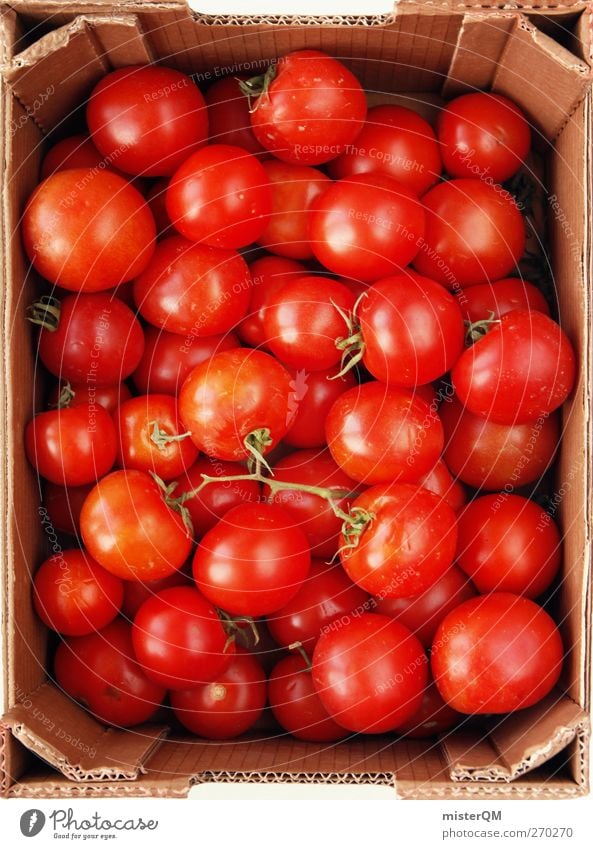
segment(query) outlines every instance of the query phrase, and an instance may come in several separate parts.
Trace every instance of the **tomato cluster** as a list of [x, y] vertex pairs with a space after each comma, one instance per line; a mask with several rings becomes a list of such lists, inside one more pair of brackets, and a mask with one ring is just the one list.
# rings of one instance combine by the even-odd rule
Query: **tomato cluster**
[[39, 567], [34, 579], [34, 605], [41, 619], [62, 637], [52, 667], [58, 685], [104, 722], [126, 727], [150, 719], [165, 701], [183, 726], [203, 738], [222, 739], [240, 735], [258, 723], [267, 704], [280, 727], [303, 741], [338, 741], [353, 733], [393, 732], [422, 737], [448, 730], [468, 714], [503, 713], [530, 706], [548, 693], [560, 676], [564, 651], [557, 627], [540, 602], [561, 568], [561, 535], [555, 520], [522, 487], [539, 481], [553, 459], [559, 437], [559, 410], [576, 382], [575, 353], [538, 287], [519, 276], [527, 229], [516, 199], [501, 183], [518, 174], [530, 152], [530, 126], [519, 108], [502, 95], [464, 94], [440, 109], [435, 129], [415, 111], [395, 103], [368, 108], [361, 84], [341, 62], [312, 49], [280, 58], [262, 77], [220, 79], [203, 95], [190, 77], [166, 67], [127, 67], [106, 75], [93, 90], [86, 107], [88, 134], [68, 137], [49, 150], [23, 216], [22, 237], [33, 266], [54, 287], [28, 310], [39, 329], [38, 359], [54, 379], [46, 408], [25, 427], [26, 455], [45, 483], [45, 504], [54, 526], [70, 540]]

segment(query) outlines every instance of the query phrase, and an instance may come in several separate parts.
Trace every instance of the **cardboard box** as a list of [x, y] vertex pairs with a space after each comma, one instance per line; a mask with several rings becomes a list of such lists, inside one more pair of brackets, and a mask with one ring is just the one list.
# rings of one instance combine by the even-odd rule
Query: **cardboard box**
[[[593, 8], [580, 2], [507, 8], [452, 2], [398, 3], [392, 15], [377, 17], [259, 19], [203, 16], [189, 11], [184, 2], [37, 2], [14, 0], [1, 16], [2, 225], [3, 257], [0, 263], [3, 334], [1, 433], [3, 443], [0, 500], [5, 642], [4, 668], [7, 709], [0, 727], [0, 791], [7, 796], [184, 796], [193, 782], [213, 781], [371, 783], [392, 785], [397, 796], [409, 798], [564, 798], [588, 792], [588, 730], [591, 600], [591, 410], [592, 150], [591, 43]], [[282, 737], [222, 744], [167, 738], [167, 729], [153, 726], [124, 731], [103, 727], [60, 693], [46, 678], [47, 633], [31, 610], [31, 573], [45, 555], [47, 542], [36, 479], [23, 454], [22, 433], [40, 389], [34, 382], [34, 351], [24, 309], [39, 285], [23, 256], [18, 231], [19, 213], [36, 182], [46, 134], [60, 127], [105, 72], [124, 65], [158, 61], [211, 79], [304, 47], [317, 47], [345, 60], [370, 91], [442, 94], [447, 97], [475, 87], [507, 94], [524, 107], [539, 134], [548, 190], [548, 224], [560, 314], [582, 362], [578, 386], [564, 412], [564, 435], [557, 465], [558, 516], [566, 538], [561, 598], [557, 611], [569, 652], [560, 688], [537, 706], [493, 723], [487, 736], [467, 730], [441, 743], [358, 737], [353, 743], [322, 747]]]

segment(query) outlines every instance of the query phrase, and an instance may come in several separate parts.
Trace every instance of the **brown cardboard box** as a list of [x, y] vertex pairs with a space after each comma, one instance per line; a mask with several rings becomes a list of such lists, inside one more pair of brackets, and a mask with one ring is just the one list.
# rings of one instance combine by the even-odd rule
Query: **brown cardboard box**
[[[591, 284], [592, 117], [591, 76], [593, 8], [576, 0], [559, 4], [465, 4], [447, 0], [398, 3], [392, 15], [379, 17], [253, 19], [203, 16], [189, 11], [183, 0], [167, 2], [77, 2], [13, 0], [0, 17], [2, 218], [3, 257], [0, 263], [4, 363], [0, 373], [2, 456], [0, 502], [5, 641], [4, 662], [7, 709], [0, 726], [0, 791], [7, 796], [184, 796], [192, 783], [212, 780], [337, 782], [390, 784], [398, 796], [410, 798], [563, 798], [588, 792], [588, 729], [591, 601]], [[540, 704], [493, 725], [488, 736], [467, 730], [440, 743], [371, 738], [325, 748], [282, 738], [219, 745], [167, 737], [166, 728], [147, 727], [126, 731], [104, 728], [67, 699], [46, 679], [46, 633], [33, 614], [30, 599], [30, 574], [43, 557], [45, 543], [38, 486], [24, 456], [21, 434], [33, 411], [34, 358], [24, 308], [38, 283], [26, 266], [18, 233], [19, 213], [36, 182], [45, 135], [64, 120], [105, 72], [123, 65], [161, 60], [184, 71], [217, 75], [251, 61], [273, 58], [306, 45], [345, 59], [370, 91], [456, 94], [472, 86], [510, 95], [526, 110], [539, 133], [549, 195], [548, 224], [561, 317], [582, 361], [579, 384], [564, 412], [564, 436], [557, 466], [558, 515], [565, 535], [565, 563], [558, 615], [569, 652], [560, 689]]]

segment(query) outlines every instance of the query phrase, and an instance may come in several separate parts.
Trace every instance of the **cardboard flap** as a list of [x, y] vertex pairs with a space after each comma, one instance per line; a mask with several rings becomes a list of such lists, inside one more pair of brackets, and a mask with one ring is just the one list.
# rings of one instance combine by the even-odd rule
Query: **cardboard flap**
[[466, 731], [458, 732], [442, 740], [442, 746], [449, 762], [451, 780], [457, 781], [500, 781], [509, 782], [543, 764], [564, 749], [578, 737], [584, 745], [589, 739], [589, 720], [585, 711], [569, 698], [555, 692], [534, 707], [506, 717], [492, 727], [488, 736]]
[[166, 728], [148, 725], [127, 729], [106, 728], [77, 706], [73, 701], [47, 681], [30, 695], [25, 697], [2, 718], [1, 723], [15, 738], [36, 755], [74, 781], [111, 780], [135, 780], [144, 769], [144, 763], [166, 734]]

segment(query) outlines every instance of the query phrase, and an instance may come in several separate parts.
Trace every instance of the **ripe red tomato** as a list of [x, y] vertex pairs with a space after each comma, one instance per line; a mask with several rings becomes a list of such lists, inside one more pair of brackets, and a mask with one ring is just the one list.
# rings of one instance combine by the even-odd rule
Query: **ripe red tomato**
[[177, 396], [186, 377], [195, 366], [207, 360], [218, 352], [239, 347], [239, 341], [234, 333], [228, 332], [224, 335], [202, 336], [192, 336], [188, 340], [180, 339], [179, 334], [166, 331], [149, 325], [145, 329], [145, 340], [144, 353], [133, 375], [134, 384], [141, 394], [159, 393]]
[[315, 257], [329, 270], [337, 274], [365, 281], [371, 281], [396, 273], [411, 262], [416, 255], [424, 237], [426, 216], [423, 206], [415, 195], [391, 177], [383, 174], [370, 173], [357, 175], [338, 181], [331, 186], [312, 203], [309, 224], [309, 239]]
[[263, 92], [254, 103], [250, 114], [253, 131], [259, 142], [280, 160], [307, 165], [314, 165], [326, 162], [338, 155], [355, 139], [363, 124], [367, 110], [365, 94], [356, 77], [340, 62], [318, 50], [299, 50], [286, 55], [268, 69], [265, 88], [258, 90]]
[[54, 661], [54, 672], [57, 683], [61, 689], [95, 715], [99, 721], [118, 727], [127, 727], [149, 721], [165, 697], [165, 689], [148, 679], [134, 657], [130, 626], [122, 620], [116, 619], [101, 631], [65, 640], [58, 646]]
[[548, 304], [542, 292], [533, 284], [518, 278], [505, 278], [496, 282], [474, 285], [456, 293], [464, 319], [472, 323], [489, 319], [491, 314], [493, 319], [500, 319], [504, 314], [517, 309], [536, 310], [548, 315], [550, 311]]
[[282, 363], [290, 367], [313, 371], [326, 370], [340, 362], [342, 353], [336, 346], [336, 340], [348, 335], [348, 328], [338, 309], [350, 314], [355, 304], [354, 295], [344, 284], [326, 277], [314, 276], [300, 276], [286, 283], [269, 298], [263, 321], [267, 346]]
[[127, 173], [152, 177], [170, 175], [194, 151], [206, 142], [208, 129], [207, 108], [201, 93], [190, 77], [176, 70], [161, 66], [128, 66], [109, 73], [95, 86], [88, 102], [86, 116], [93, 141], [99, 151], [119, 168]]
[[213, 604], [233, 614], [253, 616], [261, 616], [279, 610], [296, 594], [307, 576], [310, 566], [310, 550], [305, 534], [295, 525], [291, 516], [278, 506], [269, 504], [254, 504], [246, 502], [231, 509], [203, 538], [197, 548], [193, 562], [193, 572], [198, 588]]
[[328, 447], [334, 459], [352, 479], [368, 484], [385, 483], [394, 481], [415, 482], [432, 468], [440, 456], [444, 444], [443, 430], [438, 414], [424, 401], [410, 392], [373, 381], [346, 391], [335, 401], [326, 419], [326, 431]]
[[498, 424], [474, 415], [463, 407], [455, 397], [441, 405], [439, 412], [445, 434], [444, 459], [452, 474], [471, 486], [488, 490], [500, 490], [506, 487], [520, 487], [538, 480], [549, 467], [557, 450], [560, 437], [560, 422], [557, 414], [542, 418], [534, 423], [506, 425]]
[[36, 612], [46, 625], [59, 633], [70, 636], [80, 636], [103, 628], [116, 617], [122, 604], [124, 592], [123, 582], [105, 570], [83, 551], [76, 549], [67, 549], [45, 560], [35, 574], [33, 598]]
[[173, 587], [192, 586], [193, 583], [185, 571], [179, 570], [163, 578], [152, 581], [131, 581], [127, 580], [123, 582], [124, 590], [124, 596], [121, 609], [122, 615], [131, 623], [140, 608], [148, 599], [152, 598], [163, 590]]
[[48, 481], [44, 486], [43, 503], [49, 518], [54, 528], [73, 536], [78, 536], [80, 532], [80, 513], [87, 496], [94, 486], [94, 482], [78, 487], [65, 487], [54, 484]]
[[548, 694], [558, 680], [562, 666], [564, 652], [560, 634], [552, 618], [533, 601], [520, 596], [502, 592], [477, 597], [463, 603], [445, 617], [435, 635], [431, 656], [432, 671], [442, 698], [457, 711], [468, 714], [505, 713], [531, 706]]
[[179, 235], [160, 241], [148, 268], [134, 281], [134, 299], [143, 318], [158, 328], [188, 337], [188, 348], [193, 338], [227, 333], [246, 314], [250, 298], [251, 278], [246, 263], [237, 252], [192, 243]]
[[522, 110], [508, 98], [498, 94], [475, 92], [454, 99], [438, 114], [437, 130], [445, 169], [452, 177], [486, 177], [498, 183], [504, 182], [516, 173], [528, 155], [531, 144], [531, 133], [529, 124]]
[[561, 558], [561, 538], [559, 530], [551, 516], [531, 500], [517, 495], [501, 493], [474, 499], [459, 516], [458, 523], [459, 532], [457, 561], [460, 567], [471, 579], [480, 592], [509, 592], [535, 599], [550, 586], [559, 569]]
[[248, 100], [240, 89], [239, 82], [249, 78], [245, 75], [238, 74], [222, 78], [213, 83], [204, 94], [208, 109], [210, 143], [229, 145], [242, 148], [252, 154], [258, 155], [261, 160], [262, 154], [269, 155], [255, 137], [251, 125]]
[[341, 624], [356, 610], [358, 615], [369, 608], [369, 596], [361, 588], [353, 584], [339, 565], [332, 566], [320, 560], [313, 560], [309, 574], [296, 594], [286, 605], [267, 617], [268, 630], [278, 645], [286, 648], [299, 641], [306, 652], [311, 653], [320, 635], [332, 627], [332, 623]]
[[452, 370], [451, 379], [457, 395], [466, 408], [475, 414], [494, 422], [509, 425], [533, 422], [557, 409], [565, 401], [573, 387], [576, 376], [576, 360], [571, 343], [558, 324], [541, 312], [525, 310], [515, 310], [504, 315], [499, 322], [461, 356]]
[[414, 111], [405, 107], [396, 105], [379, 105], [368, 110], [366, 122], [352, 145], [328, 165], [329, 172], [335, 180], [367, 172], [380, 172], [394, 177], [401, 184], [417, 194], [422, 194], [438, 181], [442, 168], [439, 148], [434, 131], [428, 122]]
[[136, 614], [132, 628], [132, 638], [135, 654], [146, 675], [152, 680], [173, 690], [185, 689], [214, 679], [229, 666], [234, 650], [225, 651], [227, 636], [216, 610], [195, 588], [188, 586], [178, 586], [165, 589], [145, 601]]
[[99, 405], [88, 404], [39, 413], [28, 424], [25, 430], [25, 447], [28, 459], [40, 475], [53, 483], [70, 487], [76, 487], [93, 482], [110, 471], [116, 459], [116, 433], [111, 418], [105, 409]]
[[298, 276], [306, 275], [307, 270], [302, 264], [290, 259], [271, 256], [265, 256], [254, 261], [249, 268], [252, 280], [251, 299], [247, 313], [236, 329], [238, 335], [242, 342], [252, 347], [266, 348], [267, 335], [264, 329], [264, 320], [268, 305], [272, 297], [288, 282]]
[[98, 172], [74, 169], [54, 173], [37, 186], [27, 202], [22, 221], [22, 232], [25, 248], [33, 265], [42, 276], [65, 289], [77, 292], [95, 292], [109, 289], [140, 274], [148, 264], [154, 251], [156, 229], [150, 210], [139, 192], [122, 177], [107, 170]]
[[308, 229], [311, 203], [331, 184], [330, 179], [319, 170], [305, 166], [288, 163], [273, 159], [262, 163], [271, 184], [272, 198], [272, 213], [267, 226], [257, 239], [257, 244], [275, 254], [299, 260], [314, 258], [309, 242]]
[[455, 179], [441, 183], [429, 190], [422, 200], [426, 210], [426, 225], [425, 234], [413, 263], [418, 272], [453, 289], [500, 279], [512, 272], [523, 255], [525, 244], [525, 224], [512, 196], [499, 186], [492, 186], [478, 179]]
[[326, 445], [325, 422], [334, 401], [347, 390], [357, 386], [357, 381], [354, 371], [349, 371], [339, 378], [335, 374], [336, 370], [334, 366], [330, 370], [315, 371], [307, 374], [304, 370], [293, 371], [293, 380], [297, 405], [297, 410], [291, 426], [282, 441], [293, 447], [302, 448], [322, 447]]
[[87, 497], [81, 512], [81, 532], [84, 543], [92, 557], [110, 572], [127, 580], [149, 581], [165, 577], [179, 569], [186, 560], [192, 547], [192, 539], [180, 515], [165, 502], [162, 491], [149, 474], [134, 470], [115, 471], [101, 480]]
[[313, 555], [322, 558], [331, 558], [336, 554], [339, 544], [339, 536], [342, 520], [336, 516], [327, 500], [315, 494], [298, 490], [298, 484], [338, 490], [352, 493], [351, 497], [335, 497], [335, 505], [343, 511], [348, 511], [348, 506], [362, 487], [350, 478], [336, 463], [327, 450], [310, 449], [290, 453], [273, 465], [273, 480], [297, 484], [296, 488], [279, 491], [270, 496], [268, 488], [264, 486], [264, 494], [273, 503], [280, 505], [295, 521], [307, 538]]
[[189, 689], [179, 690], [171, 692], [171, 706], [178, 720], [190, 731], [208, 739], [223, 740], [234, 738], [244, 733], [252, 727], [262, 715], [266, 702], [266, 679], [264, 671], [251, 653], [238, 646], [228, 667], [212, 681]]
[[119, 299], [110, 294], [78, 294], [65, 296], [59, 304], [59, 318], [56, 329], [42, 327], [39, 334], [38, 348], [40, 360], [51, 373], [73, 384], [108, 386], [118, 384], [132, 373], [140, 361], [144, 347], [144, 335], [139, 322], [130, 308]]
[[166, 208], [166, 194], [169, 183], [169, 178], [162, 178], [157, 181], [148, 192], [146, 196], [146, 200], [155, 221], [157, 238], [160, 239], [174, 235], [174, 230]]
[[234, 249], [246, 246], [257, 240], [267, 225], [272, 211], [272, 189], [266, 172], [256, 157], [241, 148], [227, 145], [218, 144], [206, 146], [186, 159], [172, 177], [166, 195], [167, 212], [175, 228], [188, 239], [219, 248]]
[[379, 614], [365, 614], [337, 630], [327, 631], [321, 635], [314, 652], [312, 670], [314, 686], [324, 707], [338, 724], [351, 731], [362, 733], [382, 733], [392, 730], [415, 714], [420, 707], [428, 677], [428, 662], [421, 644], [405, 626]]
[[456, 565], [452, 565], [422, 593], [414, 597], [400, 598], [383, 597], [375, 599], [377, 612], [395, 618], [412, 631], [426, 648], [430, 648], [437, 628], [446, 615], [464, 601], [474, 597], [476, 593], [468, 577]]
[[394, 386], [411, 387], [432, 382], [450, 370], [463, 351], [465, 330], [461, 311], [455, 297], [434, 281], [413, 273], [407, 273], [383, 279], [369, 287], [357, 310], [364, 349], [363, 363], [376, 379]]
[[[194, 538], [199, 539], [208, 531], [232, 508], [246, 501], [261, 501], [261, 488], [258, 481], [245, 481], [222, 481], [218, 483], [210, 483], [198, 493], [184, 502], [190, 514], [194, 530]], [[238, 463], [219, 460], [211, 457], [199, 457], [191, 468], [180, 479], [174, 494], [176, 498], [199, 487], [203, 481], [202, 475], [217, 477], [244, 475], [247, 469]]]
[[429, 472], [418, 481], [418, 484], [442, 497], [455, 513], [459, 511], [467, 501], [467, 494], [463, 485], [458, 480], [453, 478], [447, 466], [443, 460], [439, 460], [430, 472]]
[[50, 408], [59, 406], [61, 397], [65, 394], [68, 398], [68, 406], [72, 407], [79, 406], [91, 406], [94, 410], [98, 404], [105, 409], [108, 413], [113, 414], [120, 404], [132, 397], [131, 393], [126, 383], [121, 383], [111, 386], [102, 386], [96, 387], [93, 382], [82, 385], [76, 385], [56, 383], [48, 396], [47, 403]]
[[[219, 353], [192, 370], [184, 383], [179, 397], [180, 413], [185, 428], [191, 432], [194, 443], [206, 454], [224, 460], [242, 460], [251, 455], [245, 444], [246, 438], [255, 433], [254, 441], [261, 453], [267, 453], [279, 442], [290, 426], [297, 407], [292, 378], [286, 369], [272, 357], [260, 351], [249, 349], [236, 349]], [[263, 430], [269, 431], [264, 440], [256, 438]]]
[[272, 713], [279, 724], [295, 738], [309, 742], [335, 742], [346, 737], [349, 733], [333, 720], [323, 705], [315, 690], [311, 673], [301, 655], [291, 655], [278, 662], [271, 672], [268, 683], [268, 695]]
[[394, 730], [396, 734], [413, 739], [423, 739], [442, 734], [458, 724], [464, 717], [443, 700], [435, 684], [432, 680], [424, 691], [423, 700], [419, 709], [413, 716]]
[[117, 464], [122, 468], [151, 472], [168, 482], [180, 475], [193, 464], [198, 455], [198, 450], [187, 434], [184, 434], [179, 418], [177, 400], [172, 396], [151, 394], [138, 396], [122, 403], [114, 417], [118, 445]]
[[106, 167], [106, 162], [93, 143], [90, 137], [85, 135], [73, 135], [59, 141], [48, 150], [41, 164], [41, 179], [44, 179], [54, 172], [76, 168], [102, 168]]
[[410, 484], [391, 484], [373, 487], [365, 492], [352, 503], [351, 511], [355, 516], [358, 509], [373, 517], [364, 528], [355, 545], [351, 545], [346, 533], [342, 532], [340, 556], [343, 567], [353, 582], [373, 595], [392, 598], [409, 598], [425, 592], [451, 567], [456, 550], [457, 531], [455, 514], [442, 498], [427, 490]]

